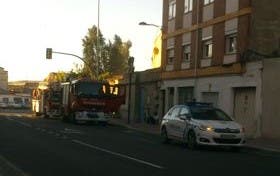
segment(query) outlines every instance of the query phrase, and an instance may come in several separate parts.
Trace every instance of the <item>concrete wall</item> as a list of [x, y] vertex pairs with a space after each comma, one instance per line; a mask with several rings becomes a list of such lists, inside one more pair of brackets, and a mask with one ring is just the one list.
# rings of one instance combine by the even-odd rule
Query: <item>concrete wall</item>
[[279, 104], [280, 98], [280, 76], [279, 72], [280, 66], [280, 58], [276, 59], [265, 59], [264, 61], [263, 78], [263, 103], [262, 130], [262, 136], [265, 137], [276, 138], [280, 138], [280, 102]]

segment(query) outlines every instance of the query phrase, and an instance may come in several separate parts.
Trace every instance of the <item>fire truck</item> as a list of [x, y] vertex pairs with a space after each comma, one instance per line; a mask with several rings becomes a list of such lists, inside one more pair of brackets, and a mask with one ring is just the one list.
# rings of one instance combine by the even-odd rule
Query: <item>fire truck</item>
[[60, 84], [61, 83], [55, 82], [48, 85], [44, 88], [38, 88], [34, 90], [33, 89], [32, 98], [32, 109], [36, 114], [37, 115], [42, 115], [46, 118], [60, 117], [61, 115], [62, 92], [62, 90]]
[[117, 87], [115, 86], [110, 86], [109, 82], [103, 81], [97, 81], [85, 79], [76, 80], [67, 82], [61, 84], [62, 86], [62, 112], [63, 116], [62, 117], [64, 121], [69, 121], [75, 123], [91, 122], [95, 122], [106, 125], [110, 116], [111, 118], [118, 110], [120, 106], [124, 100], [124, 95], [113, 94]]

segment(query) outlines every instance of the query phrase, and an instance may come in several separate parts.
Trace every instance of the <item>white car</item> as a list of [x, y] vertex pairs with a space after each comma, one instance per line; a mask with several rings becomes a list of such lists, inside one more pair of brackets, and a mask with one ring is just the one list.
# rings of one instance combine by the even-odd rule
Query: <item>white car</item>
[[165, 143], [172, 139], [178, 140], [188, 144], [187, 145], [190, 149], [194, 149], [198, 145], [225, 146], [229, 146], [237, 149], [242, 146], [243, 146], [245, 142], [244, 129], [241, 125], [236, 122], [220, 109], [214, 108], [208, 103], [188, 103], [184, 105], [176, 105], [170, 109], [167, 113], [163, 118], [161, 125], [161, 135]]

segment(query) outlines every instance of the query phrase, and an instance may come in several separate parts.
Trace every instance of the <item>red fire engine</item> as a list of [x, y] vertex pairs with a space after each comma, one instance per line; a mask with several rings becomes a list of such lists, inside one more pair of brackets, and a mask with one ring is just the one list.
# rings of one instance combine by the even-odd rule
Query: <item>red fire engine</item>
[[32, 97], [32, 108], [36, 115], [40, 115], [43, 114], [45, 118], [52, 117], [57, 117], [61, 116], [61, 108], [62, 94], [62, 90], [60, 85], [61, 84], [56, 82], [50, 84], [46, 87], [43, 89], [38, 88], [38, 89], [33, 90]]
[[83, 79], [79, 79], [81, 80], [76, 80], [64, 83], [62, 83], [62, 108], [63, 120], [68, 121], [76, 123], [87, 122], [98, 122], [102, 124], [106, 125], [108, 121], [108, 118], [112, 116], [113, 114], [117, 112], [121, 104], [123, 104], [124, 99], [124, 95], [115, 95], [114, 92], [117, 87], [108, 85], [109, 83], [101, 81], [95, 81]]

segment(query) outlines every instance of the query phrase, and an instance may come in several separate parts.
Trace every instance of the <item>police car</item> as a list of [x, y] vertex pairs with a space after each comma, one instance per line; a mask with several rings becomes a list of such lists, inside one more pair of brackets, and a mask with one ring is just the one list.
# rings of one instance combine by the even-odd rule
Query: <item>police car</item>
[[224, 146], [229, 146], [237, 149], [244, 145], [245, 142], [244, 129], [241, 125], [236, 122], [224, 112], [221, 110], [213, 107], [208, 103], [200, 103], [197, 102], [193, 103], [189, 103], [182, 105], [176, 105], [171, 108], [166, 114], [163, 118], [161, 125], [161, 135], [163, 139], [163, 142], [167, 142], [172, 139], [178, 140], [186, 143], [189, 148], [192, 149], [196, 148], [199, 145]]

